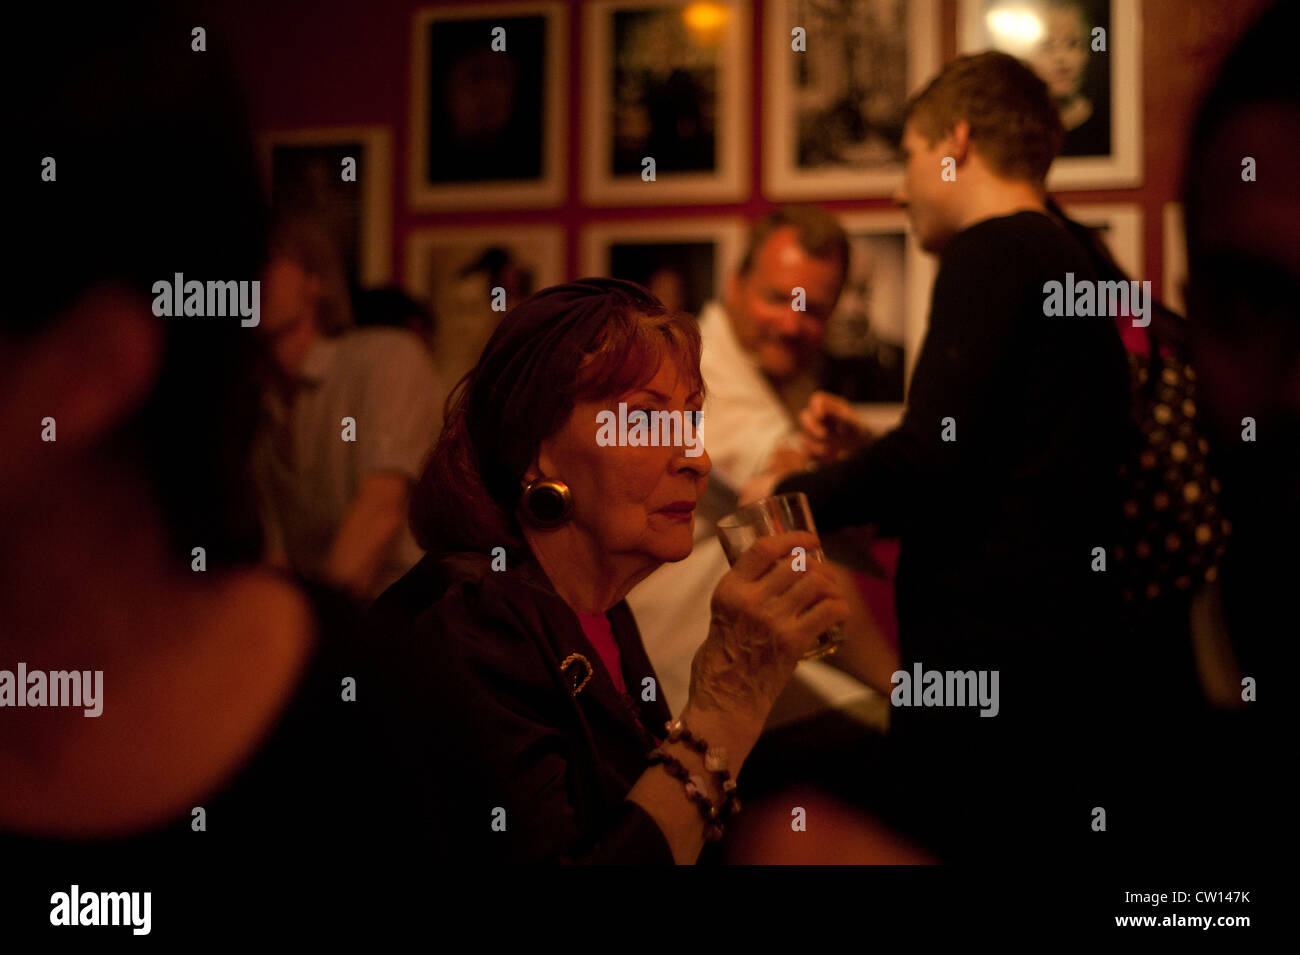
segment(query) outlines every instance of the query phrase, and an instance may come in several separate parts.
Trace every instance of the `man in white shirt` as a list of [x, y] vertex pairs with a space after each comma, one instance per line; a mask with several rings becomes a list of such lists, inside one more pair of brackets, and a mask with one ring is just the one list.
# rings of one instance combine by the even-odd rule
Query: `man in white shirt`
[[[797, 415], [817, 388], [816, 365], [829, 321], [845, 281], [849, 257], [848, 237], [833, 216], [815, 207], [787, 207], [772, 211], [753, 224], [745, 256], [735, 274], [729, 277], [725, 304], [707, 302], [699, 316], [703, 344], [702, 369], [706, 387], [702, 434], [713, 465], [707, 491], [696, 510], [694, 550], [685, 561], [663, 565], [627, 596], [669, 707], [676, 713], [687, 701], [691, 660], [709, 630], [711, 592], [729, 567], [715, 533], [716, 520], [737, 508], [737, 494], [743, 484], [775, 467], [783, 471], [802, 462]], [[769, 726], [802, 718], [823, 707], [860, 703], [875, 695], [856, 680], [823, 663], [803, 663], [796, 672], [797, 688], [777, 707]]]
[[408, 494], [441, 427], [441, 409], [445, 396], [429, 353], [416, 334], [397, 328], [351, 328], [350, 306], [334, 254], [317, 231], [294, 224], [276, 232], [264, 286], [267, 292], [260, 332], [267, 337], [277, 372], [265, 398], [265, 421], [254, 456], [273, 562], [284, 563], [305, 576], [323, 579], [365, 600], [373, 599], [419, 560], [423, 553], [410, 532], [407, 519]]

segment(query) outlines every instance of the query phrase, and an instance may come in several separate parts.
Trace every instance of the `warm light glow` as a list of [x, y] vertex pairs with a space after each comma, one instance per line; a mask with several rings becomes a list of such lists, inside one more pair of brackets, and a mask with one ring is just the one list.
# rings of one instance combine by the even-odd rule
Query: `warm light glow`
[[986, 17], [986, 23], [995, 47], [1001, 49], [1027, 49], [1037, 43], [1045, 33], [1044, 25], [1039, 14], [1031, 8], [1011, 6], [1000, 6], [989, 11]]
[[730, 18], [730, 11], [724, 4], [703, 0], [687, 4], [683, 11], [683, 18], [688, 29], [693, 33], [703, 35], [713, 35], [723, 27]]

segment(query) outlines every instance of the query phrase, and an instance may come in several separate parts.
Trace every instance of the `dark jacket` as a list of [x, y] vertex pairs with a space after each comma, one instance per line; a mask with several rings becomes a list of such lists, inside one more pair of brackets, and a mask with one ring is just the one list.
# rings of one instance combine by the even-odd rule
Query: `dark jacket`
[[[415, 770], [424, 775], [431, 805], [420, 813], [446, 857], [472, 862], [673, 863], [672, 853], [659, 827], [643, 809], [624, 798], [648, 765], [646, 759], [670, 716], [630, 611], [623, 601], [608, 612], [630, 696], [619, 693], [574, 613], [534, 562], [495, 572], [487, 555], [463, 553], [425, 558], [375, 602], [370, 623], [379, 643], [397, 654], [412, 681], [433, 690], [406, 718]], [[575, 693], [586, 667], [579, 660], [562, 672], [561, 663], [576, 653], [590, 663], [591, 678]], [[654, 680], [654, 700], [642, 701], [646, 677]]]

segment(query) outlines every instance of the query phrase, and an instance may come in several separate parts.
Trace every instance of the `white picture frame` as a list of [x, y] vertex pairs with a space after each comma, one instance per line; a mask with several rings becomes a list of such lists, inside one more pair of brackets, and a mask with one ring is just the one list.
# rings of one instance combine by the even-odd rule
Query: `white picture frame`
[[937, 265], [936, 259], [922, 250], [917, 242], [904, 211], [841, 212], [837, 217], [850, 238], [851, 258], [846, 288], [831, 319], [834, 324], [845, 310], [856, 307], [852, 295], [859, 263], [859, 246], [861, 238], [876, 236], [901, 237], [903, 276], [885, 275], [897, 288], [889, 297], [902, 296], [902, 308], [892, 318], [892, 327], [900, 326], [904, 366], [904, 389], [901, 401], [854, 401], [854, 406], [860, 417], [875, 431], [887, 430], [899, 424], [905, 409], [912, 376], [928, 326], [928, 317]]
[[[1105, 91], [1105, 103], [1092, 103], [1088, 119], [1109, 126], [1109, 149], [1106, 153], [1070, 155], [1070, 139], [1049, 172], [1047, 187], [1054, 191], [1140, 187], [1143, 181], [1142, 88], [1142, 21], [1141, 0], [1077, 0], [1087, 43], [1080, 92], [1086, 94], [1089, 86]], [[963, 54], [997, 47], [1018, 56], [1027, 55], [1037, 40], [1029, 39], [1044, 30], [1043, 20], [1035, 20], [1037, 0], [958, 0], [958, 51]], [[1104, 34], [1106, 53], [1094, 50], [1096, 26], [1089, 25], [1104, 18], [1109, 25]], [[1104, 63], [1106, 72], [1087, 73]], [[996, 30], [1002, 40], [994, 40]]]
[[[266, 189], [273, 207], [311, 218], [320, 224], [337, 244], [347, 277], [362, 287], [383, 286], [393, 280], [392, 236], [393, 190], [392, 134], [388, 127], [376, 125], [279, 128], [262, 132], [257, 137]], [[308, 168], [317, 193], [327, 181], [333, 194], [308, 202], [290, 197], [286, 208], [282, 175], [300, 181], [306, 179]], [[345, 181], [341, 158], [346, 156], [356, 160], [356, 181]], [[355, 201], [355, 214], [347, 207]]]
[[[683, 0], [594, 0], [584, 4], [583, 66], [584, 70], [581, 176], [583, 201], [595, 206], [717, 203], [747, 199], [750, 188], [750, 93], [752, 5], [748, 0], [712, 0], [707, 4]], [[693, 110], [691, 123], [656, 121], [648, 104], [634, 95], [638, 83], [659, 83], [661, 109]], [[688, 26], [689, 11], [707, 11], [721, 19], [706, 30]], [[643, 151], [657, 151], [654, 181], [646, 181]], [[674, 171], [674, 164], [699, 165], [704, 151], [712, 154], [706, 170]], [[690, 127], [698, 129], [694, 139], [671, 132]], [[615, 99], [627, 92], [628, 101], [616, 111]], [[621, 46], [617, 43], [620, 31], [627, 34]], [[616, 126], [622, 139], [615, 141]]]
[[[543, 225], [512, 225], [472, 227], [435, 227], [412, 230], [406, 238], [405, 291], [428, 305], [437, 324], [434, 345], [435, 364], [443, 381], [450, 387], [474, 364], [503, 313], [492, 310], [493, 283], [481, 269], [465, 276], [461, 274], [483, 260], [490, 250], [502, 250], [530, 279], [529, 293], [564, 282], [565, 235], [563, 227]], [[522, 295], [505, 295], [506, 310], [517, 304]]]
[[[567, 134], [568, 12], [565, 4], [551, 0], [532, 0], [518, 3], [473, 3], [417, 9], [412, 18], [411, 101], [408, 170], [409, 205], [419, 211], [559, 206], [565, 199], [567, 182], [566, 151]], [[481, 178], [468, 169], [433, 170], [429, 151], [440, 136], [434, 129], [464, 129], [464, 122], [455, 118], [455, 107], [436, 104], [435, 88], [444, 90], [445, 103], [455, 103], [453, 88], [456, 64], [445, 65], [446, 56], [434, 56], [434, 48], [451, 44], [469, 57], [489, 51], [495, 27], [504, 29], [505, 52], [491, 51], [491, 58], [511, 55], [512, 22], [521, 25], [514, 42], [527, 44], [514, 61], [519, 73], [504, 73], [519, 97], [535, 97], [519, 103], [500, 129], [475, 130], [483, 154], [495, 157], [502, 167], [499, 176]], [[472, 49], [461, 37], [471, 26], [482, 29], [484, 47]], [[467, 95], [461, 114], [482, 115], [484, 105]], [[448, 154], [473, 158], [473, 152], [448, 148]], [[509, 167], [512, 161], [521, 168], [516, 176]], [[534, 120], [531, 107], [536, 106], [540, 115]], [[541, 20], [541, 38], [537, 37], [537, 20]], [[449, 39], [440, 41], [439, 27]]]
[[[875, 65], [849, 61], [859, 51], [832, 15], [817, 16], [816, 0], [766, 0], [764, 27], [763, 182], [765, 196], [781, 200], [891, 196], [902, 182], [902, 164], [895, 136], [901, 135], [901, 114], [907, 98], [923, 87], [939, 68], [938, 0], [894, 0], [904, 22], [897, 42], [883, 44], [886, 51], [902, 52], [903, 63], [896, 65], [885, 93], [888, 118], [878, 134], [857, 143], [838, 143], [815, 114], [818, 109], [825, 111], [830, 102], [847, 99], [854, 79], [846, 75], [854, 71], [869, 74]], [[818, 46], [832, 39], [846, 44], [835, 57], [817, 55]], [[795, 51], [794, 28], [802, 26], [804, 51]], [[866, 105], [854, 113], [864, 123], [870, 123]], [[799, 70], [809, 71], [805, 88], [800, 89]], [[893, 156], [877, 159], [887, 147]], [[834, 0], [845, 5], [861, 0]]]

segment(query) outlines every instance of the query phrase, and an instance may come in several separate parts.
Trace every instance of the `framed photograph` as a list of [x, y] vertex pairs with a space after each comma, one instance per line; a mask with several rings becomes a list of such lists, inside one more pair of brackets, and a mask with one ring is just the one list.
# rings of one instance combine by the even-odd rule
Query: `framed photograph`
[[696, 316], [707, 301], [719, 299], [724, 295], [726, 275], [739, 264], [747, 229], [741, 218], [723, 217], [691, 220], [631, 221], [590, 225], [583, 231], [581, 243], [581, 268], [584, 275], [610, 276], [636, 282], [648, 288], [670, 307], [681, 308]]
[[1139, 206], [1135, 204], [1107, 204], [1099, 203], [1062, 205], [1063, 211], [1071, 218], [1085, 225], [1102, 230], [1104, 240], [1116, 261], [1133, 280], [1147, 279], [1143, 235], [1143, 217]]
[[1054, 190], [1140, 186], [1142, 180], [1141, 77], [1141, 29], [1140, 0], [959, 0], [958, 44], [962, 53], [997, 48], [1023, 59], [1045, 80], [1059, 108], [1066, 133], [1062, 151], [1049, 174], [1048, 187]]
[[349, 282], [358, 287], [384, 285], [392, 280], [392, 135], [385, 126], [303, 128], [266, 132], [259, 137], [268, 192], [274, 211], [312, 221], [336, 241]]
[[1162, 301], [1171, 309], [1181, 315], [1186, 315], [1185, 287], [1188, 275], [1187, 254], [1185, 234], [1184, 209], [1182, 203], [1171, 202], [1164, 204], [1162, 216]]
[[591, 204], [632, 204], [713, 203], [746, 199], [749, 191], [748, 145], [751, 4], [737, 0], [594, 0], [585, 6], [584, 39], [583, 196]]
[[937, 0], [767, 0], [764, 29], [764, 192], [772, 198], [789, 199], [889, 196], [901, 183], [902, 167], [899, 151], [906, 99], [926, 83], [939, 68]]
[[421, 210], [558, 205], [564, 197], [567, 19], [565, 6], [557, 1], [514, 3], [474, 3], [417, 10], [413, 23], [411, 122], [409, 169], [411, 207]]
[[828, 324], [824, 351], [826, 356], [821, 386], [846, 398], [861, 410], [874, 428], [888, 428], [897, 423], [903, 413], [906, 391], [925, 334], [930, 297], [936, 270], [935, 259], [922, 251], [911, 234], [903, 211], [844, 213], [838, 216], [851, 241], [849, 273], [839, 302]]
[[435, 362], [443, 381], [449, 388], [473, 366], [504, 312], [492, 308], [495, 287], [504, 289], [504, 305], [508, 309], [537, 290], [563, 282], [565, 241], [563, 229], [555, 226], [513, 226], [503, 227], [428, 228], [412, 231], [406, 241], [406, 290], [414, 297], [427, 303], [436, 323]]

